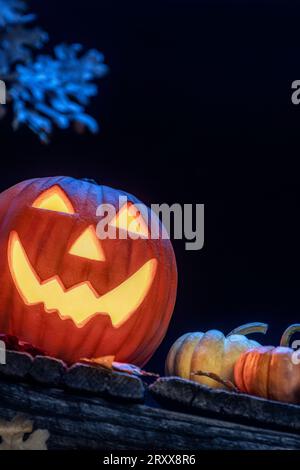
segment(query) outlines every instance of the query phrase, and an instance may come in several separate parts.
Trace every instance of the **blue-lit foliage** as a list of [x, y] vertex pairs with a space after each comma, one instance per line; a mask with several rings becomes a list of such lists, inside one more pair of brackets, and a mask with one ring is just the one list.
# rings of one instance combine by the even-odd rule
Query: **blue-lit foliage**
[[[27, 13], [27, 8], [24, 0], [0, 0], [0, 79], [5, 81], [8, 92], [8, 101], [13, 111], [13, 126], [15, 130], [21, 125], [26, 125], [39, 136], [43, 142], [47, 142], [55, 125], [64, 130], [75, 122], [81, 128], [86, 127], [92, 132], [98, 132], [98, 125], [94, 118], [88, 115], [85, 110], [89, 103], [92, 96], [96, 95], [98, 90], [94, 80], [103, 76], [108, 71], [102, 54], [95, 50], [90, 50], [84, 53], [80, 44], [67, 45], [63, 44], [55, 48], [53, 57], [49, 55], [41, 55], [36, 52], [43, 47], [49, 36], [43, 30], [32, 26], [35, 16]], [[5, 107], [0, 105], [0, 118], [5, 114]]]

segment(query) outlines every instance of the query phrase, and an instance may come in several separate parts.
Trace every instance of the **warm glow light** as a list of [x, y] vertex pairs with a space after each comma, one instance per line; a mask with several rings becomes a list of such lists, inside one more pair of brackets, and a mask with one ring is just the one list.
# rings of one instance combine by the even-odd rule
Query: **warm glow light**
[[114, 217], [110, 223], [110, 225], [114, 226], [119, 229], [123, 229], [132, 233], [135, 233], [139, 235], [144, 238], [148, 238], [149, 233], [148, 228], [146, 224], [138, 210], [133, 203], [127, 203], [121, 208], [118, 214]]
[[74, 209], [70, 201], [64, 192], [59, 186], [56, 185], [45, 191], [36, 199], [32, 205], [35, 208], [42, 209], [64, 213], [71, 214], [75, 214]]
[[8, 247], [8, 260], [10, 271], [17, 289], [25, 304], [30, 305], [43, 303], [47, 312], [57, 311], [62, 319], [69, 318], [73, 320], [77, 327], [82, 327], [96, 314], [109, 314], [113, 326], [117, 328], [123, 324], [137, 309], [141, 305], [151, 286], [157, 269], [157, 260], [153, 258], [148, 261], [137, 271], [121, 284], [104, 295], [99, 297], [89, 282], [82, 282], [69, 289], [65, 288], [58, 275], [43, 282], [39, 278], [31, 264], [16, 232], [11, 232]]
[[86, 229], [74, 243], [70, 249], [69, 253], [73, 255], [85, 258], [98, 261], [105, 261], [105, 255], [102, 248], [100, 240], [97, 238], [96, 231], [92, 225]]

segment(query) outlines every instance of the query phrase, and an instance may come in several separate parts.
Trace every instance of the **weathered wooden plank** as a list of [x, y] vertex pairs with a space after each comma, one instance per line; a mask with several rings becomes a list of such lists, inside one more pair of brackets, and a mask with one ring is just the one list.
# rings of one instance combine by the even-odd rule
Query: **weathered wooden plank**
[[144, 387], [143, 383], [139, 378], [129, 374], [112, 371], [102, 368], [79, 363], [69, 368], [62, 361], [46, 356], [37, 356], [33, 358], [28, 354], [23, 352], [7, 351], [6, 358], [6, 364], [0, 364], [0, 376], [6, 377], [12, 379], [33, 381], [50, 386], [57, 386], [79, 392], [86, 392], [101, 396], [107, 396], [121, 400], [125, 399], [131, 401], [144, 401]]
[[29, 372], [30, 377], [37, 381], [46, 385], [58, 386], [62, 384], [63, 378], [67, 372], [67, 368], [63, 361], [53, 358], [42, 356], [37, 356], [34, 360]]
[[0, 364], [0, 374], [18, 379], [21, 379], [27, 376], [32, 366], [33, 360], [32, 356], [26, 353], [20, 352], [10, 351], [6, 351], [6, 364]]
[[67, 387], [80, 392], [87, 392], [110, 396], [119, 398], [120, 400], [125, 399], [136, 401], [144, 401], [144, 387], [141, 380], [131, 375], [123, 373], [109, 371], [104, 369], [94, 367], [83, 364], [76, 364], [71, 367], [63, 377], [63, 382]]
[[228, 422], [217, 419], [183, 413], [147, 406], [142, 404], [113, 402], [101, 398], [73, 395], [62, 390], [50, 389], [36, 385], [10, 383], [4, 380], [0, 380], [0, 416], [4, 418], [11, 418], [17, 413], [22, 412], [27, 414], [34, 422], [36, 427], [50, 430], [49, 448], [56, 449], [140, 450], [190, 450], [213, 449], [300, 449], [300, 436], [289, 433], [263, 429], [237, 423]]
[[157, 380], [149, 387], [150, 392], [160, 403], [171, 408], [181, 408], [192, 413], [203, 413], [218, 417], [220, 419], [225, 419], [233, 421], [246, 422], [274, 429], [285, 429], [291, 432], [300, 433], [300, 406], [268, 400], [240, 393], [236, 393], [222, 389], [212, 389], [198, 383], [174, 377], [165, 377]]

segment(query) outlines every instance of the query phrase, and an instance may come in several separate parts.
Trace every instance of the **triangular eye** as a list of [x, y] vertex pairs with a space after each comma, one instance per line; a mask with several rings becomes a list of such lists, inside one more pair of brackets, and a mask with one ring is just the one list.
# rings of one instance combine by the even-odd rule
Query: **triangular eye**
[[143, 238], [148, 238], [149, 233], [148, 228], [140, 212], [133, 203], [128, 203], [123, 205], [118, 214], [111, 220], [110, 225], [120, 229], [126, 230], [128, 232], [134, 233], [139, 235]]
[[84, 231], [74, 243], [69, 251], [70, 254], [88, 259], [99, 261], [105, 261], [105, 255], [101, 246], [101, 242], [97, 237], [96, 232], [93, 226], [91, 225]]
[[72, 204], [65, 193], [60, 187], [56, 185], [43, 192], [34, 202], [32, 205], [32, 207], [40, 209], [70, 214], [75, 214], [74, 208], [73, 208]]

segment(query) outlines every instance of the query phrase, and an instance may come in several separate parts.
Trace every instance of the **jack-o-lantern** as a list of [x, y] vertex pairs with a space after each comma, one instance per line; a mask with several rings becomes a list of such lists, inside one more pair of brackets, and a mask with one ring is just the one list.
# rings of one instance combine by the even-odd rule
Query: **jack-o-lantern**
[[[68, 177], [52, 177], [29, 180], [18, 184], [0, 195], [0, 256], [1, 260], [0, 281], [0, 332], [14, 335], [68, 362], [74, 362], [80, 359], [114, 355], [117, 361], [143, 365], [152, 355], [164, 337], [173, 311], [176, 296], [177, 274], [175, 257], [170, 241], [161, 237], [154, 239], [147, 235], [150, 228], [151, 210], [147, 209], [149, 218], [142, 223], [140, 214], [136, 227], [137, 237], [117, 236], [129, 228], [125, 223], [127, 216], [131, 220], [130, 231], [135, 232], [132, 207], [141, 203], [135, 197], [121, 191]], [[116, 216], [107, 224], [114, 224], [117, 235], [116, 239], [97, 237], [96, 227], [99, 222], [96, 211], [101, 204], [109, 204], [116, 208]], [[119, 209], [119, 196], [127, 197], [128, 202]]]

